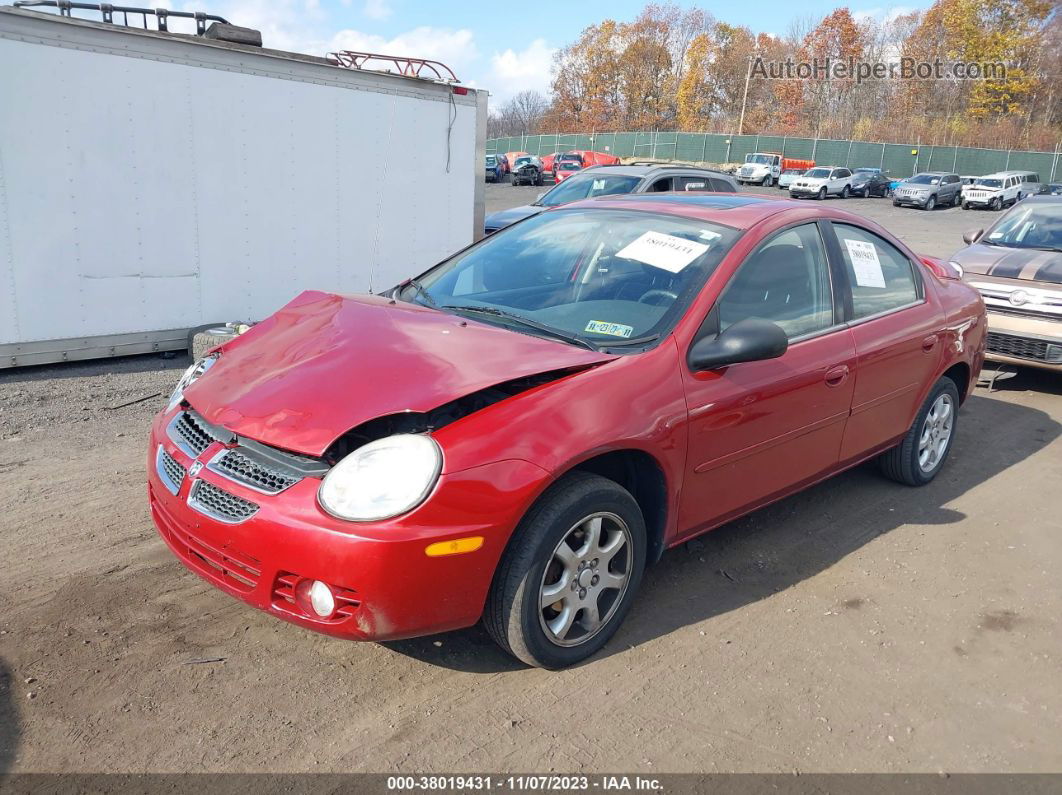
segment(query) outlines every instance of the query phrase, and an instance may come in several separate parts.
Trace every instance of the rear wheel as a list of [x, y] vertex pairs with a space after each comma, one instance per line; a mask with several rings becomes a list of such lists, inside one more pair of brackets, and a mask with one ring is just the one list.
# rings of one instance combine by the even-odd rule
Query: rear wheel
[[959, 404], [958, 386], [949, 377], [943, 377], [936, 383], [923, 404], [914, 422], [901, 442], [895, 447], [883, 454], [879, 460], [883, 473], [891, 479], [913, 486], [925, 485], [937, 475], [948, 455], [954, 438]]
[[574, 473], [553, 486], [523, 518], [495, 574], [484, 615], [486, 629], [500, 646], [529, 665], [556, 669], [574, 664], [597, 652], [618, 629], [633, 601], [645, 566], [646, 532], [640, 509], [630, 493], [613, 481], [586, 473]]

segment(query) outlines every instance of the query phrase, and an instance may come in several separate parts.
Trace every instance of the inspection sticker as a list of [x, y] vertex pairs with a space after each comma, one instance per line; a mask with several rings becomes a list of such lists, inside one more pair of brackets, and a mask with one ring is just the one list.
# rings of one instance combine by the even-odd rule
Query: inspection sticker
[[633, 327], [621, 324], [590, 320], [583, 331], [589, 332], [629, 338], [633, 331]]
[[882, 268], [874, 245], [869, 242], [845, 239], [845, 243], [851, 260], [857, 285], [865, 287], [886, 288], [886, 284]]
[[617, 253], [618, 257], [635, 260], [677, 274], [694, 260], [710, 249], [708, 245], [653, 231], [647, 231]]

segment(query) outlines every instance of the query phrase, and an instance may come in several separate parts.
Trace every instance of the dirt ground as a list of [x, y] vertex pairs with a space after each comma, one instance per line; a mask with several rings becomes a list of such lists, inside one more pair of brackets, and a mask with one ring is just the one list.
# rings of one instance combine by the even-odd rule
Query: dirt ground
[[[147, 512], [144, 469], [146, 429], [187, 360], [147, 357], [0, 372], [0, 772], [81, 771], [673, 772], [768, 771], [1057, 771], [1062, 769], [1062, 513], [1058, 494], [1062, 476], [1062, 378], [1026, 370], [991, 394], [980, 388], [963, 409], [951, 461], [931, 486], [915, 490], [886, 481], [870, 466], [858, 468], [668, 553], [652, 571], [626, 624], [599, 656], [572, 670], [555, 673], [523, 668], [497, 650], [480, 628], [388, 645], [358, 644], [323, 637], [269, 617], [219, 592], [180, 565], [156, 535]], [[867, 206], [926, 253], [950, 254], [971, 214], [952, 209], [928, 214], [871, 201]], [[491, 209], [526, 200], [529, 190], [490, 186]]]

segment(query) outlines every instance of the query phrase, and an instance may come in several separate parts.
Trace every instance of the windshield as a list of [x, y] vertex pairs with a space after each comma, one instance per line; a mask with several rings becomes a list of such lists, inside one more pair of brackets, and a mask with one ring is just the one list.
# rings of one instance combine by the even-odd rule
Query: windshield
[[575, 162], [567, 161], [569, 162], [564, 162], [559, 165], [559, 170], [570, 171], [575, 171], [580, 170], [580, 164]]
[[531, 157], [527, 156], [516, 158], [514, 166], [518, 168], [523, 165], [531, 163], [532, 161]]
[[564, 162], [568, 161], [575, 162], [581, 162], [582, 158], [580, 155], [572, 153], [567, 153], [559, 156], [557, 159], [558, 162]]
[[542, 330], [554, 330], [580, 344], [603, 348], [622, 346], [624, 342], [665, 336], [741, 233], [736, 230], [709, 222], [636, 211], [579, 208], [541, 214], [500, 231], [424, 274], [417, 284], [406, 285], [397, 297], [521, 332], [551, 336]]
[[[993, 226], [983, 239], [987, 244], [1018, 248], [1026, 248], [1062, 251], [1062, 203], [1028, 204], [1022, 203], [1008, 213]], [[1040, 271], [1051, 268], [1054, 272], [1046, 278], [1039, 272], [1034, 275], [1036, 279], [1062, 282], [1062, 267], [1054, 261]]]
[[1002, 181], [998, 179], [980, 179], [975, 182], [975, 185], [984, 187], [997, 189], [1002, 187]]
[[494, 156], [486, 156], [486, 166], [493, 166], [497, 164], [497, 158]]
[[802, 170], [798, 169], [785, 169], [782, 173], [786, 175], [797, 175], [802, 173]]
[[624, 194], [632, 192], [640, 181], [640, 177], [615, 175], [595, 175], [589, 174], [571, 178], [546, 193], [538, 203], [547, 207], [552, 207], [586, 198], [604, 195]]
[[907, 180], [908, 183], [915, 184], [925, 184], [934, 185], [939, 184], [940, 177], [927, 174], [918, 174]]
[[809, 169], [805, 174], [806, 177], [813, 178], [828, 178], [830, 175], [830, 169], [822, 168]]
[[747, 163], [762, 164], [772, 164], [774, 160], [773, 156], [758, 153], [747, 156], [746, 161]]

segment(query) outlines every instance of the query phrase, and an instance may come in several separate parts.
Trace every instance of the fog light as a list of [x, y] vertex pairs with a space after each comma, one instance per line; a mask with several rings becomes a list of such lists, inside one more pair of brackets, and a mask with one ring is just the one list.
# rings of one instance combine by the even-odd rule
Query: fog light
[[309, 593], [311, 605], [316, 613], [322, 617], [327, 617], [331, 616], [335, 609], [335, 599], [329, 587], [324, 583], [320, 581], [314, 581], [311, 586]]
[[298, 603], [306, 613], [311, 611], [322, 618], [328, 618], [333, 615], [336, 605], [335, 598], [329, 586], [321, 581], [302, 580], [297, 586], [295, 596]]

